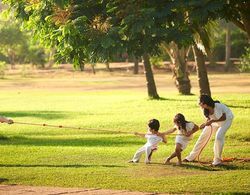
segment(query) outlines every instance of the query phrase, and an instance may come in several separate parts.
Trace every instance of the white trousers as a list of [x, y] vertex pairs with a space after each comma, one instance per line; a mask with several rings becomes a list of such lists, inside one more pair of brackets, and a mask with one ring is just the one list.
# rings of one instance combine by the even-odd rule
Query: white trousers
[[152, 151], [153, 148], [154, 147], [145, 145], [143, 146], [137, 150], [135, 154], [134, 155], [134, 156], [132, 160], [134, 162], [139, 162], [140, 159], [142, 154], [145, 152], [145, 163], [149, 163], [150, 161], [149, 157]]
[[223, 121], [218, 124], [219, 123], [214, 123], [210, 126], [206, 126], [202, 131], [193, 149], [190, 153], [186, 158], [188, 161], [192, 161], [196, 159], [200, 154], [204, 148], [211, 138], [212, 137], [212, 133], [216, 132], [214, 146], [214, 156], [213, 163], [215, 163], [215, 164], [222, 161], [222, 153], [225, 140], [225, 134], [230, 127], [233, 119], [228, 119], [224, 121]]

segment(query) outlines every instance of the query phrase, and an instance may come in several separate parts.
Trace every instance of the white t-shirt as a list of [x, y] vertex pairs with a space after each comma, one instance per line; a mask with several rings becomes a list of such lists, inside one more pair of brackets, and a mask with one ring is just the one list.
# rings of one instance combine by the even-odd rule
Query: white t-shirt
[[163, 140], [162, 138], [154, 134], [147, 134], [146, 133], [145, 138], [147, 138], [147, 141], [145, 145], [148, 146], [152, 146], [157, 147], [157, 144]]
[[209, 115], [210, 119], [212, 119], [217, 120], [221, 118], [224, 112], [226, 115], [226, 120], [229, 119], [233, 119], [233, 117], [234, 117], [232, 112], [228, 107], [221, 103], [215, 103], [214, 112], [212, 115]]
[[[177, 130], [177, 134], [179, 134], [183, 135], [189, 139], [187, 140], [191, 140], [193, 137], [193, 135], [187, 136], [189, 137], [185, 136], [185, 131], [185, 130], [181, 128], [180, 130], [175, 124], [174, 129], [175, 127], [178, 131]], [[188, 132], [193, 130], [194, 126], [195, 126], [193, 122], [190, 122], [186, 123], [186, 131]]]

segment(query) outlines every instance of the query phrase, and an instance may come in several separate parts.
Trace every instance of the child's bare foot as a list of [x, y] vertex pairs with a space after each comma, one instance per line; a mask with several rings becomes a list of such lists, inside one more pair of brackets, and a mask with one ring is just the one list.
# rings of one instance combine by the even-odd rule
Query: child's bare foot
[[176, 163], [177, 166], [181, 166], [182, 164], [182, 162], [180, 161]]
[[166, 159], [164, 162], [164, 164], [170, 164], [170, 160], [171, 159], [167, 158]]
[[150, 164], [150, 161], [146, 162], [144, 163], [146, 164]]
[[131, 160], [130, 160], [129, 159], [128, 163], [139, 163], [138, 159], [137, 161]]

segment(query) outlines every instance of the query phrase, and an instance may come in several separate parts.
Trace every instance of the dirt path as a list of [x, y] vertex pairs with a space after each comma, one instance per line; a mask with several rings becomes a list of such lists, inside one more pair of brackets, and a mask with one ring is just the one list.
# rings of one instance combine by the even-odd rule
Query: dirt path
[[[94, 75], [85, 73], [73, 72], [68, 72], [64, 70], [53, 73], [42, 73], [42, 70], [38, 73], [30, 75], [30, 77], [21, 77], [16, 75], [6, 74], [6, 79], [1, 80], [0, 85], [0, 89], [7, 90], [11, 90], [20, 93], [26, 90], [38, 91], [51, 90], [58, 92], [67, 90], [68, 91], [80, 91], [78, 92], [88, 91], [123, 90], [146, 91], [147, 87], [146, 86], [145, 75], [141, 74], [138, 75], [113, 73], [101, 73]], [[215, 93], [250, 93], [250, 74], [242, 74], [236, 73], [234, 74], [210, 74], [209, 77], [210, 86], [214, 94]], [[177, 90], [175, 86], [173, 77], [171, 73], [167, 73], [163, 74], [155, 74], [155, 79], [158, 91], [161, 95], [164, 92], [172, 92], [177, 93]], [[192, 93], [198, 94], [199, 92], [198, 84], [196, 75], [190, 75], [192, 89]]]
[[[88, 189], [78, 188], [70, 188], [50, 187], [37, 187], [31, 186], [11, 185], [0, 185], [0, 195], [40, 195], [38, 194], [47, 195], [62, 195], [66, 194], [89, 195], [136, 195], [152, 195], [157, 194], [159, 193], [151, 193], [137, 192], [133, 192], [126, 190], [114, 190], [104, 189], [92, 188]], [[159, 194], [161, 195], [163, 195], [164, 194]]]

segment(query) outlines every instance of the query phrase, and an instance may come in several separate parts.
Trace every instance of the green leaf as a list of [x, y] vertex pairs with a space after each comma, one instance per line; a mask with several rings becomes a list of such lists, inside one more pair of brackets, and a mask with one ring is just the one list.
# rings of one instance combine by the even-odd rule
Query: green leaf
[[115, 43], [114, 40], [109, 37], [107, 37], [101, 41], [101, 46], [106, 49], [110, 47]]

